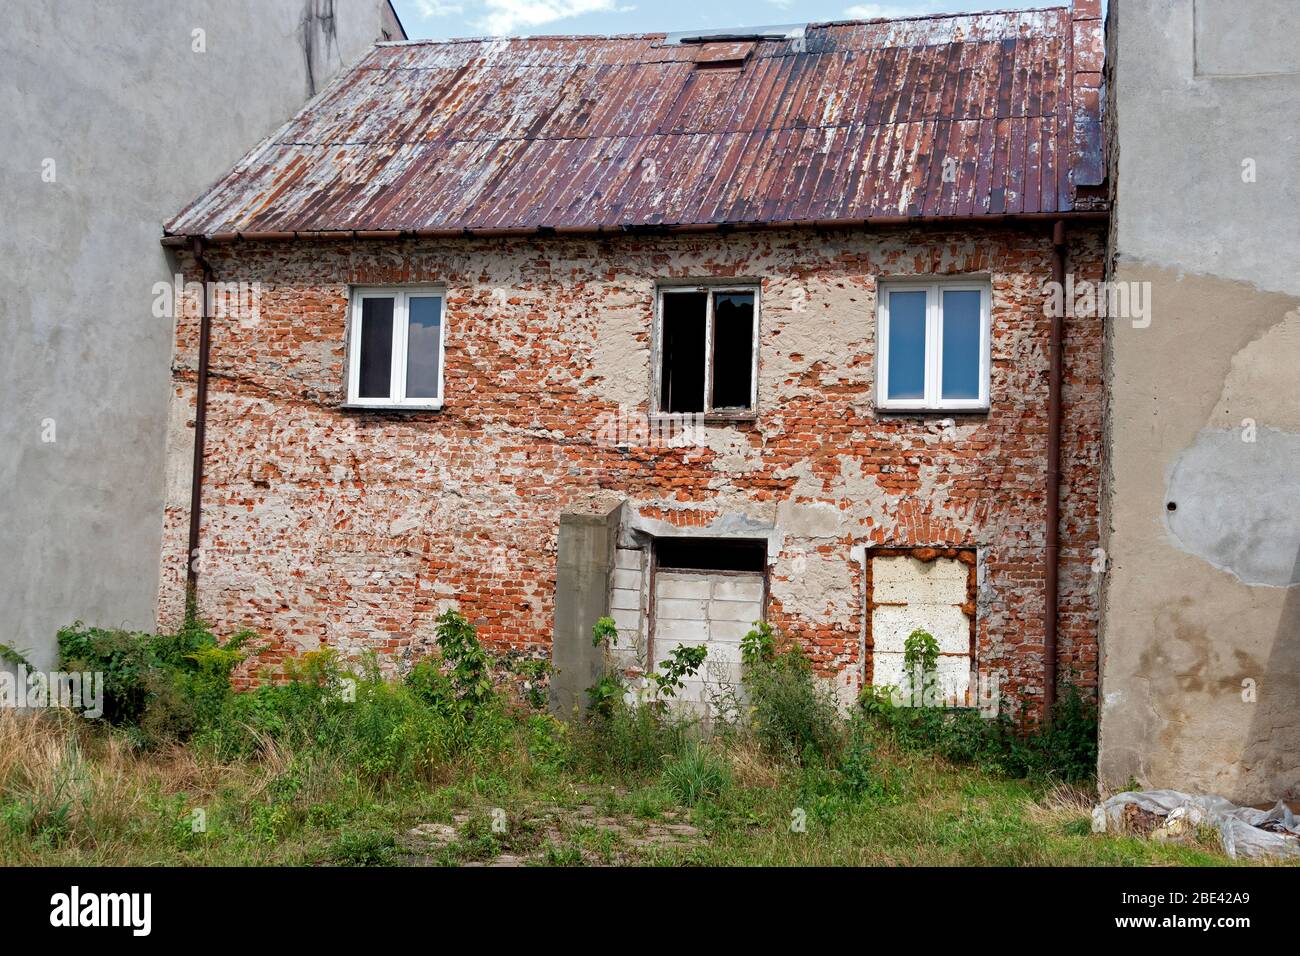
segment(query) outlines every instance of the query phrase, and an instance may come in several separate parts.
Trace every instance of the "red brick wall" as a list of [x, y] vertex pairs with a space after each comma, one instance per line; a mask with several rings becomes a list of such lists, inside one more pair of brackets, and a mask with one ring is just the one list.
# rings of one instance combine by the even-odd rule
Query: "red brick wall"
[[[863, 671], [862, 567], [849, 554], [853, 544], [974, 546], [980, 550], [978, 645], [981, 670], [1004, 672], [1003, 690], [1033, 698], [1041, 692], [1048, 323], [1039, 286], [1051, 271], [1046, 227], [748, 232], [657, 237], [291, 242], [214, 246], [209, 255], [219, 280], [262, 283], [257, 320], [217, 319], [213, 328], [199, 608], [221, 632], [248, 625], [266, 636], [269, 661], [287, 651], [324, 646], [410, 656], [430, 644], [435, 615], [457, 604], [491, 645], [544, 653], [550, 643], [558, 518], [563, 511], [605, 512], [626, 498], [645, 516], [699, 527], [727, 513], [775, 524], [786, 536], [771, 570], [771, 618], [810, 647], [823, 673], [840, 675], [848, 695]], [[758, 423], [711, 427], [703, 448], [617, 448], [600, 438], [604, 415], [647, 411], [654, 285], [658, 279], [719, 276], [762, 281]], [[873, 409], [876, 278], [928, 273], [991, 275], [993, 288], [992, 411], [978, 416], [877, 415]], [[348, 286], [433, 282], [447, 286], [446, 408], [440, 412], [382, 413], [343, 410], [344, 338]], [[1068, 319], [1063, 444], [1061, 659], [1093, 686], [1097, 667], [1097, 580], [1090, 570], [1097, 541], [1101, 404], [1101, 324], [1095, 319]], [[159, 621], [174, 624], [182, 615], [197, 318], [179, 319]], [[1104, 228], [1075, 226], [1067, 268], [1080, 280], [1101, 278]]]

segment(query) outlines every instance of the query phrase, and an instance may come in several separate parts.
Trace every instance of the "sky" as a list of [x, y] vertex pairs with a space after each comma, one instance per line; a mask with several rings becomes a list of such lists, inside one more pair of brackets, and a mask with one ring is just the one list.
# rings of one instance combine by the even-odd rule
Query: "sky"
[[879, 2], [855, 2], [848, 0], [660, 0], [392, 0], [410, 39], [561, 34], [602, 34], [682, 31], [941, 13], [1063, 5], [1069, 0], [883, 0]]

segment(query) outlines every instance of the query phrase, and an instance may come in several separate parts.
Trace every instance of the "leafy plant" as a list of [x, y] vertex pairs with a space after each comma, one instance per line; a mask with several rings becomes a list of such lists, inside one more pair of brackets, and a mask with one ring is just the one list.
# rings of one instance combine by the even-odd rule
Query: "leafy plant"
[[626, 683], [619, 674], [607, 673], [594, 684], [587, 688], [588, 710], [592, 714], [605, 718], [612, 716], [615, 707], [623, 701], [627, 690]]
[[657, 696], [675, 697], [678, 691], [685, 687], [684, 679], [695, 674], [703, 664], [707, 654], [707, 647], [703, 645], [693, 646], [677, 645], [670, 653], [664, 664], [664, 670], [651, 673], [650, 677], [655, 686]]
[[916, 629], [909, 634], [904, 643], [904, 666], [914, 698], [924, 696], [932, 685], [937, 673], [937, 668], [940, 651], [938, 643], [930, 633], [922, 629]]
[[835, 703], [828, 689], [818, 683], [809, 661], [798, 644], [790, 641], [787, 651], [777, 652], [778, 638], [765, 622], [756, 622], [755, 626], [742, 640], [742, 668], [743, 682], [750, 701], [750, 726], [763, 749], [775, 756], [800, 762], [828, 759], [838, 751], [842, 741], [842, 732]]
[[876, 754], [876, 749], [870, 738], [869, 728], [865, 726], [861, 717], [856, 717], [850, 724], [845, 745], [840, 756], [838, 768], [842, 789], [851, 796], [859, 798], [880, 798], [885, 796], [887, 790], [880, 762]]
[[613, 618], [608, 616], [602, 616], [593, 627], [593, 646], [599, 647], [603, 644], [608, 648], [617, 644], [617, 625]]
[[776, 654], [776, 636], [772, 627], [767, 621], [755, 621], [752, 627], [741, 640], [741, 659], [743, 669], [751, 669], [772, 661]]
[[477, 637], [475, 628], [458, 611], [448, 610], [436, 619], [436, 640], [444, 661], [450, 668], [450, 678], [457, 706], [465, 713], [472, 713], [489, 702], [494, 694], [488, 657]]
[[587, 688], [586, 693], [588, 700], [588, 713], [606, 719], [613, 715], [614, 710], [624, 699], [627, 689], [627, 683], [614, 665], [610, 652], [617, 641], [617, 625], [612, 617], [602, 616], [593, 626], [593, 646], [602, 648], [603, 667], [604, 673], [596, 683]]

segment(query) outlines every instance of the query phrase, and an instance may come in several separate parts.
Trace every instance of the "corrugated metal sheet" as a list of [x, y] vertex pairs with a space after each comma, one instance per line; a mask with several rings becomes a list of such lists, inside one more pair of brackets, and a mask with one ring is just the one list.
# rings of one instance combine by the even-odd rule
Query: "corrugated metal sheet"
[[430, 42], [379, 46], [166, 227], [170, 235], [256, 233], [630, 228], [1069, 212], [1076, 208], [1075, 186], [1101, 182], [1100, 21], [1073, 19], [1069, 7], [1031, 11], [811, 25], [803, 38], [700, 44], [664, 44], [662, 35]]

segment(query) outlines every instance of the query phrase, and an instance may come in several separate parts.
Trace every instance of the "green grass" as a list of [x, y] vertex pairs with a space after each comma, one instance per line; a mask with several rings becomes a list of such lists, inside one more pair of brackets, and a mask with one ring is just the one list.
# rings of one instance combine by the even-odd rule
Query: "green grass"
[[[746, 667], [753, 704], [744, 725], [720, 726], [713, 735], [650, 707], [609, 706], [605, 716], [564, 722], [537, 712], [536, 693], [515, 694], [464, 618], [451, 612], [439, 619], [439, 654], [419, 663], [403, 681], [385, 681], [374, 664], [350, 671], [328, 651], [303, 656], [277, 681], [237, 695], [229, 685], [248, 635], [223, 643], [198, 625], [174, 635], [127, 634], [75, 627], [59, 633], [65, 664], [109, 673], [106, 720], [84, 720], [64, 710], [22, 715], [0, 710], [0, 865], [311, 865], [356, 866], [414, 865], [970, 865], [1229, 865], [1213, 838], [1178, 846], [1090, 832], [1091, 794], [1084, 781], [1095, 759], [1095, 723], [1087, 701], [1068, 697], [1051, 733], [1023, 733], [1013, 724], [927, 710], [904, 711], [873, 694], [845, 721], [796, 649], [776, 652], [773, 636], [757, 629]], [[534, 661], [523, 669], [531, 682], [542, 671]]]
[[[0, 821], [0, 863], [7, 865], [448, 865], [488, 863], [507, 853], [533, 865], [997, 865], [1222, 865], [1231, 863], [1212, 846], [1175, 846], [1089, 832], [1088, 795], [951, 765], [933, 756], [879, 748], [876, 771], [883, 785], [864, 795], [852, 795], [825, 769], [800, 767], [765, 756], [750, 740], [691, 744], [660, 771], [601, 773], [580, 760], [565, 768], [530, 758], [526, 731], [491, 765], [469, 761], [446, 765], [421, 782], [375, 784], [341, 762], [281, 751], [226, 762], [185, 747], [140, 752], [119, 733], [40, 716], [30, 721], [8, 715], [0, 726], [10, 759]], [[423, 849], [406, 834], [422, 822], [454, 825], [458, 836], [446, 845]], [[698, 831], [679, 843], [637, 840], [670, 824]], [[206, 832], [193, 832], [193, 809], [206, 813]], [[505, 832], [493, 832], [493, 811], [504, 811]], [[17, 807], [38, 810], [34, 830]], [[28, 762], [22, 775], [14, 771], [15, 758]], [[801, 816], [803, 832], [791, 828]]]

